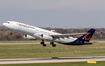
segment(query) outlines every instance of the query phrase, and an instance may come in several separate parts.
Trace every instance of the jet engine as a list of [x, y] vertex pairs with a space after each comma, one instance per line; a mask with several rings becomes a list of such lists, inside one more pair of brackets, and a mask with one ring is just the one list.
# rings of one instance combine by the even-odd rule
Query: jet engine
[[30, 35], [28, 35], [24, 34], [23, 37], [23, 38], [31, 40], [36, 40], [36, 38]]

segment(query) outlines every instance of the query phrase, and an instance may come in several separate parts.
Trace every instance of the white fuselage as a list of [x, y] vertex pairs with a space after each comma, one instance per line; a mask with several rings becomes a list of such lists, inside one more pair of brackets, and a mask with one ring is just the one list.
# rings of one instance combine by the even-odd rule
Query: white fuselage
[[[60, 33], [54, 32], [47, 30], [36, 27], [22, 23], [13, 21], [8, 21], [2, 24], [4, 25], [4, 26], [12, 30], [26, 34], [30, 35], [37, 38], [42, 39], [41, 34], [43, 34], [43, 39], [46, 40], [52, 41], [53, 39], [51, 35], [50, 37], [51, 34], [56, 35], [57, 34], [58, 35], [59, 34], [60, 36]], [[74, 41], [78, 38], [69, 37], [69, 38], [64, 37], [66, 38], [63, 38], [55, 39], [54, 42], [63, 43], [69, 43]]]

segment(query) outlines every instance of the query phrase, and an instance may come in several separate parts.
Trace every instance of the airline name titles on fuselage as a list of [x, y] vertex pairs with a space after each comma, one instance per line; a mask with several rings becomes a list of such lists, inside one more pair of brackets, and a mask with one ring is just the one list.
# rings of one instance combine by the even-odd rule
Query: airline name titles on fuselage
[[28, 25], [20, 23], [17, 25], [28, 28], [35, 29], [35, 27]]

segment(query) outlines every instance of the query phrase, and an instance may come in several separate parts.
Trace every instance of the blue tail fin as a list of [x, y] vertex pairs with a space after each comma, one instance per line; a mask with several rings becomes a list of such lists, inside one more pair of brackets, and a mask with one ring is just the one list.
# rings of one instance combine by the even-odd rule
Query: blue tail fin
[[88, 33], [80, 37], [74, 42], [79, 43], [89, 42], [95, 32], [95, 29], [91, 29], [87, 32]]

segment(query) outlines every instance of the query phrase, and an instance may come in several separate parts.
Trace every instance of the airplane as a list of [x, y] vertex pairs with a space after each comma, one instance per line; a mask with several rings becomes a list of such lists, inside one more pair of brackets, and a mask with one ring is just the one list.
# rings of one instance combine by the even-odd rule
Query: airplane
[[[91, 28], [93, 29], [91, 29], [86, 33], [77, 33], [67, 34], [63, 34], [55, 32], [40, 28], [25, 24], [20, 22], [12, 21], [6, 21], [8, 22], [4, 22], [3, 25], [8, 28], [15, 31], [22, 33], [26, 35], [28, 35], [35, 39], [37, 39], [37, 38], [42, 40], [41, 44], [45, 47], [46, 47], [46, 45], [44, 41], [45, 40], [51, 41], [50, 42], [50, 44], [54, 47], [57, 45], [53, 43], [55, 42], [66, 45], [84, 45], [93, 44], [88, 42], [90, 41], [90, 40], [95, 32], [95, 29]], [[77, 38], [72, 37], [74, 36], [77, 36], [78, 35], [83, 35]]]

